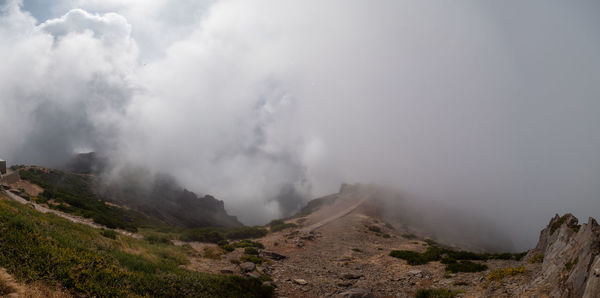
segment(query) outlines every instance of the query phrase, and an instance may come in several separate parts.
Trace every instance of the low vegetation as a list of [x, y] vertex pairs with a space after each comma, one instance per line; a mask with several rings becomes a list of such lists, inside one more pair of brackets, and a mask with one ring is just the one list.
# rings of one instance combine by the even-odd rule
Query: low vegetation
[[99, 233], [103, 236], [107, 238], [115, 240], [117, 237], [117, 233], [115, 231], [111, 230], [103, 230]]
[[246, 247], [244, 250], [244, 254], [253, 255], [258, 255], [259, 253], [259, 251], [254, 247]]
[[278, 220], [274, 220], [268, 223], [267, 226], [269, 226], [271, 232], [276, 232], [281, 231], [285, 229], [298, 227], [296, 224], [292, 223], [285, 223], [285, 221], [281, 219], [276, 219]]
[[190, 242], [199, 242], [218, 243], [227, 239], [232, 240], [237, 240], [251, 238], [257, 238], [264, 237], [267, 233], [266, 229], [259, 227], [246, 227], [226, 228], [204, 227], [206, 228], [187, 229], [182, 232], [180, 238], [181, 241]]
[[575, 265], [578, 263], [578, 258], [577, 256], [574, 260], [570, 261], [565, 264], [565, 269], [570, 271], [574, 266]]
[[464, 272], [480, 272], [488, 269], [487, 265], [469, 261], [460, 261], [453, 263], [447, 264], [445, 270], [453, 273]]
[[[569, 215], [568, 214], [564, 214], [566, 215], [561, 216], [558, 220], [551, 224], [550, 229], [550, 234], [552, 234], [558, 229], [565, 223]], [[578, 232], [581, 226], [581, 225], [568, 226], [576, 233]]]
[[264, 245], [263, 244], [259, 242], [246, 239], [239, 241], [230, 243], [226, 241], [222, 241], [218, 243], [221, 248], [228, 252], [230, 252], [236, 249], [237, 248], [250, 248], [248, 247], [264, 249]]
[[521, 267], [515, 267], [503, 268], [494, 270], [486, 276], [486, 280], [489, 281], [500, 281], [504, 279], [506, 277], [518, 275], [526, 273], [526, 271], [523, 266], [519, 266]]
[[206, 258], [210, 259], [219, 260], [224, 253], [224, 252], [221, 248], [214, 246], [207, 246], [203, 248], [203, 257]]
[[532, 264], [537, 263], [542, 263], [544, 259], [544, 255], [542, 254], [537, 254], [530, 258], [528, 262]]
[[368, 228], [367, 226], [368, 230], [373, 232], [380, 233], [382, 232], [381, 228], [378, 226], [368, 226]]
[[432, 245], [427, 248], [425, 252], [421, 253], [405, 250], [393, 250], [388, 254], [393, 257], [405, 260], [408, 264], [413, 266], [426, 264], [435, 261], [439, 261], [443, 264], [446, 264], [446, 270], [454, 273], [459, 272], [479, 272], [487, 269], [487, 265], [483, 264], [471, 262], [472, 260], [483, 261], [498, 259], [503, 260], [520, 260], [526, 253], [519, 253], [481, 254], [465, 251], [457, 251], [447, 248], [441, 247], [437, 245]]
[[44, 190], [37, 199], [37, 203], [47, 204], [49, 208], [58, 210], [87, 218], [91, 218], [94, 222], [105, 226], [112, 229], [118, 228], [132, 232], [137, 232], [138, 228], [152, 226], [152, 227], [165, 226], [161, 222], [151, 219], [140, 213], [130, 210], [108, 205], [92, 192], [92, 186], [94, 182], [90, 176], [71, 173], [54, 170], [44, 170], [36, 168], [22, 168], [19, 172], [22, 179], [27, 180], [43, 188]]
[[419, 289], [414, 297], [419, 298], [450, 298], [457, 297], [458, 294], [464, 293], [465, 292], [459, 290], [439, 289]]
[[104, 236], [107, 232], [71, 222], [52, 214], [43, 214], [16, 202], [0, 199], [0, 242], [2, 246], [0, 253], [0, 265], [18, 280], [25, 283], [40, 282], [55, 287], [63, 287], [77, 295], [101, 297], [133, 297], [140, 296], [163, 297], [169, 296], [188, 297], [270, 297], [272, 288], [262, 287], [261, 281], [257, 279], [209, 274], [182, 269], [178, 267], [187, 263], [187, 254], [184, 248], [162, 243], [153, 243], [124, 236], [112, 238]]
[[240, 257], [240, 262], [251, 262], [259, 265], [260, 264], [261, 264], [265, 261], [262, 258], [255, 255], [242, 255], [244, 256]]

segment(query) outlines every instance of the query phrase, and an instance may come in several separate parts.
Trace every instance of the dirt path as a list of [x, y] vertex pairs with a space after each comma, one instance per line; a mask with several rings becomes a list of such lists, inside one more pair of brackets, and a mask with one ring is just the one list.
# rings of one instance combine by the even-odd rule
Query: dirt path
[[[43, 213], [51, 213], [66, 219], [73, 222], [83, 224], [91, 227], [97, 229], [111, 229], [103, 225], [98, 224], [88, 219], [45, 207], [31, 201], [29, 201], [9, 191], [3, 190], [2, 193], [12, 200], [31, 207], [36, 210]], [[124, 230], [116, 229], [113, 230], [123, 235], [139, 239], [143, 238], [143, 236], [136, 233], [129, 232]]]
[[300, 229], [301, 232], [313, 232], [325, 225], [343, 217], [351, 213], [368, 200], [369, 196], [364, 196], [360, 201], [350, 207], [339, 212], [330, 217], [308, 226]]

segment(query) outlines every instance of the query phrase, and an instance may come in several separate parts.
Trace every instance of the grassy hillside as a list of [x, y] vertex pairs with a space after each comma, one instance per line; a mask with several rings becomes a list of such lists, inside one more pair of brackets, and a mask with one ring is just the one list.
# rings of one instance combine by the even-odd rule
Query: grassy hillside
[[184, 248], [172, 245], [168, 243], [139, 240], [73, 223], [52, 214], [42, 214], [24, 205], [10, 201], [0, 195], [0, 265], [20, 281], [29, 283], [39, 281], [52, 286], [61, 286], [75, 293], [91, 296], [132, 297], [141, 296], [164, 297], [172, 296], [185, 297], [267, 297], [271, 295], [272, 289], [262, 286], [258, 279], [216, 275], [190, 271], [178, 268], [187, 262], [188, 251]]
[[92, 176], [76, 174], [53, 170], [46, 170], [35, 168], [27, 168], [19, 171], [21, 178], [29, 181], [43, 188], [44, 192], [40, 194], [39, 198], [34, 198], [36, 202], [46, 204], [51, 208], [92, 219], [96, 223], [104, 225], [110, 228], [118, 228], [129, 231], [134, 232], [143, 227], [165, 227], [167, 225], [157, 220], [154, 220], [138, 212], [108, 205], [93, 192], [92, 185]]

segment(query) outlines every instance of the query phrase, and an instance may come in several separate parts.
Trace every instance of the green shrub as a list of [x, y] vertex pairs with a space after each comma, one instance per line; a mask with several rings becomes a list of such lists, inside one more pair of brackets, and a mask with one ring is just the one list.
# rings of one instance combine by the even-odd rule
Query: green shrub
[[270, 227], [277, 225], [281, 225], [285, 224], [285, 221], [282, 219], [276, 219], [271, 221], [266, 225]]
[[164, 235], [158, 234], [150, 234], [145, 237], [145, 240], [152, 244], [161, 244], [172, 245], [171, 239], [168, 237]]
[[406, 260], [409, 265], [419, 265], [426, 264], [430, 261], [421, 254], [416, 252], [404, 250], [392, 250], [389, 254], [390, 256], [401, 259]]
[[270, 228], [271, 232], [276, 232], [284, 230], [284, 229], [295, 228], [297, 227], [297, 225], [293, 223], [281, 223], [283, 224], [272, 225]]
[[380, 227], [376, 226], [368, 226], [368, 230], [373, 231], [371, 232], [381, 233], [382, 231]]
[[448, 256], [443, 257], [440, 261], [443, 264], [452, 264], [457, 262], [456, 259], [453, 258]]
[[262, 264], [264, 260], [261, 258], [255, 255], [243, 255], [240, 259], [241, 262], [251, 262], [257, 264]]
[[223, 233], [219, 231], [214, 228], [198, 228], [194, 229], [190, 229], [186, 230], [181, 234], [180, 239], [181, 241], [190, 242], [199, 242], [218, 243], [221, 241], [225, 240]]
[[250, 255], [258, 255], [259, 253], [259, 252], [256, 248], [252, 247], [247, 247], [244, 249], [244, 253]]
[[524, 274], [526, 271], [523, 266], [519, 266], [521, 267], [515, 267], [503, 268], [494, 270], [486, 276], [486, 280], [489, 281], [499, 281], [503, 279], [508, 276], [513, 276], [521, 274]]
[[227, 239], [236, 240], [251, 238], [251, 239], [256, 238], [260, 238], [266, 236], [268, 232], [266, 229], [259, 227], [235, 227], [237, 228], [232, 228], [225, 232], [225, 236]]
[[101, 235], [107, 238], [112, 239], [116, 239], [117, 237], [117, 232], [116, 232], [112, 230], [107, 230], [105, 229], [101, 231]]
[[576, 265], [578, 262], [578, 257], [577, 257], [572, 261], [570, 261], [565, 264], [565, 268], [568, 270], [571, 270], [575, 264]]
[[264, 249], [264, 245], [263, 244], [259, 242], [246, 239], [240, 241], [228, 243], [221, 246], [220, 247], [226, 251], [228, 252], [232, 252], [233, 251], [237, 248], [250, 248], [248, 247]]
[[[443, 248], [436, 245], [430, 245], [424, 253], [419, 253], [405, 250], [401, 251], [393, 250], [395, 251], [390, 252], [390, 256], [406, 260], [409, 265], [421, 265], [433, 261], [440, 261], [444, 264], [456, 264], [458, 260], [475, 260], [486, 261], [492, 259], [500, 259], [504, 260], [513, 259], [522, 259], [523, 253], [514, 254], [510, 253], [492, 254], [481, 254], [465, 251], [457, 251], [447, 248]], [[456, 268], [460, 268], [461, 264], [453, 266]]]
[[478, 272], [486, 270], [488, 268], [486, 264], [481, 264], [469, 261], [462, 261], [455, 263], [447, 264], [445, 270], [453, 273], [464, 272]]
[[[161, 246], [156, 247], [146, 242], [124, 237], [122, 238], [135, 247], [158, 251], [157, 258], [130, 254], [104, 246], [105, 241], [98, 241], [98, 231], [86, 226], [73, 223], [51, 214], [43, 214], [14, 202], [0, 201], [0, 242], [3, 246], [0, 250], [0, 266], [4, 268], [17, 279], [26, 283], [39, 282], [66, 288], [79, 296], [100, 297], [135, 297], [139, 296], [164, 297], [269, 297], [273, 290], [262, 286], [259, 279], [215, 275], [185, 270], [178, 268], [179, 261]], [[180, 249], [173, 246], [169, 250]]]

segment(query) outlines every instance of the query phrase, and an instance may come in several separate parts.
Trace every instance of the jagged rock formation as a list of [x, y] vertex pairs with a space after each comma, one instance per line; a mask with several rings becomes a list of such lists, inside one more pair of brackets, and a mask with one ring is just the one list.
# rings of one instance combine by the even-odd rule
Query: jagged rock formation
[[181, 189], [172, 179], [157, 179], [151, 182], [151, 188], [139, 186], [135, 184], [114, 183], [109, 186], [100, 187], [98, 191], [104, 199], [135, 210], [161, 220], [172, 225], [190, 228], [210, 226], [233, 227], [243, 226], [235, 216], [230, 215], [226, 212], [223, 200], [218, 200], [210, 195], [199, 196], [185, 189]]
[[95, 152], [76, 154], [64, 167], [71, 172], [82, 174], [90, 174], [96, 177], [94, 190], [102, 199], [137, 211], [175, 226], [191, 228], [211, 226], [232, 227], [242, 226], [235, 216], [231, 216], [226, 212], [223, 201], [217, 199], [210, 195], [199, 196], [194, 193], [183, 188], [170, 176], [163, 174], [153, 174], [148, 170], [142, 167], [124, 166], [118, 173], [108, 174], [103, 172], [109, 168], [110, 159], [102, 154]]
[[594, 218], [589, 218], [588, 223], [579, 225], [577, 218], [570, 214], [560, 216], [556, 215], [546, 228], [542, 230], [537, 247], [529, 252], [528, 258], [542, 254], [544, 257], [541, 269], [531, 283], [525, 287], [524, 293], [531, 292], [539, 293], [555, 297], [600, 297], [600, 227]]

